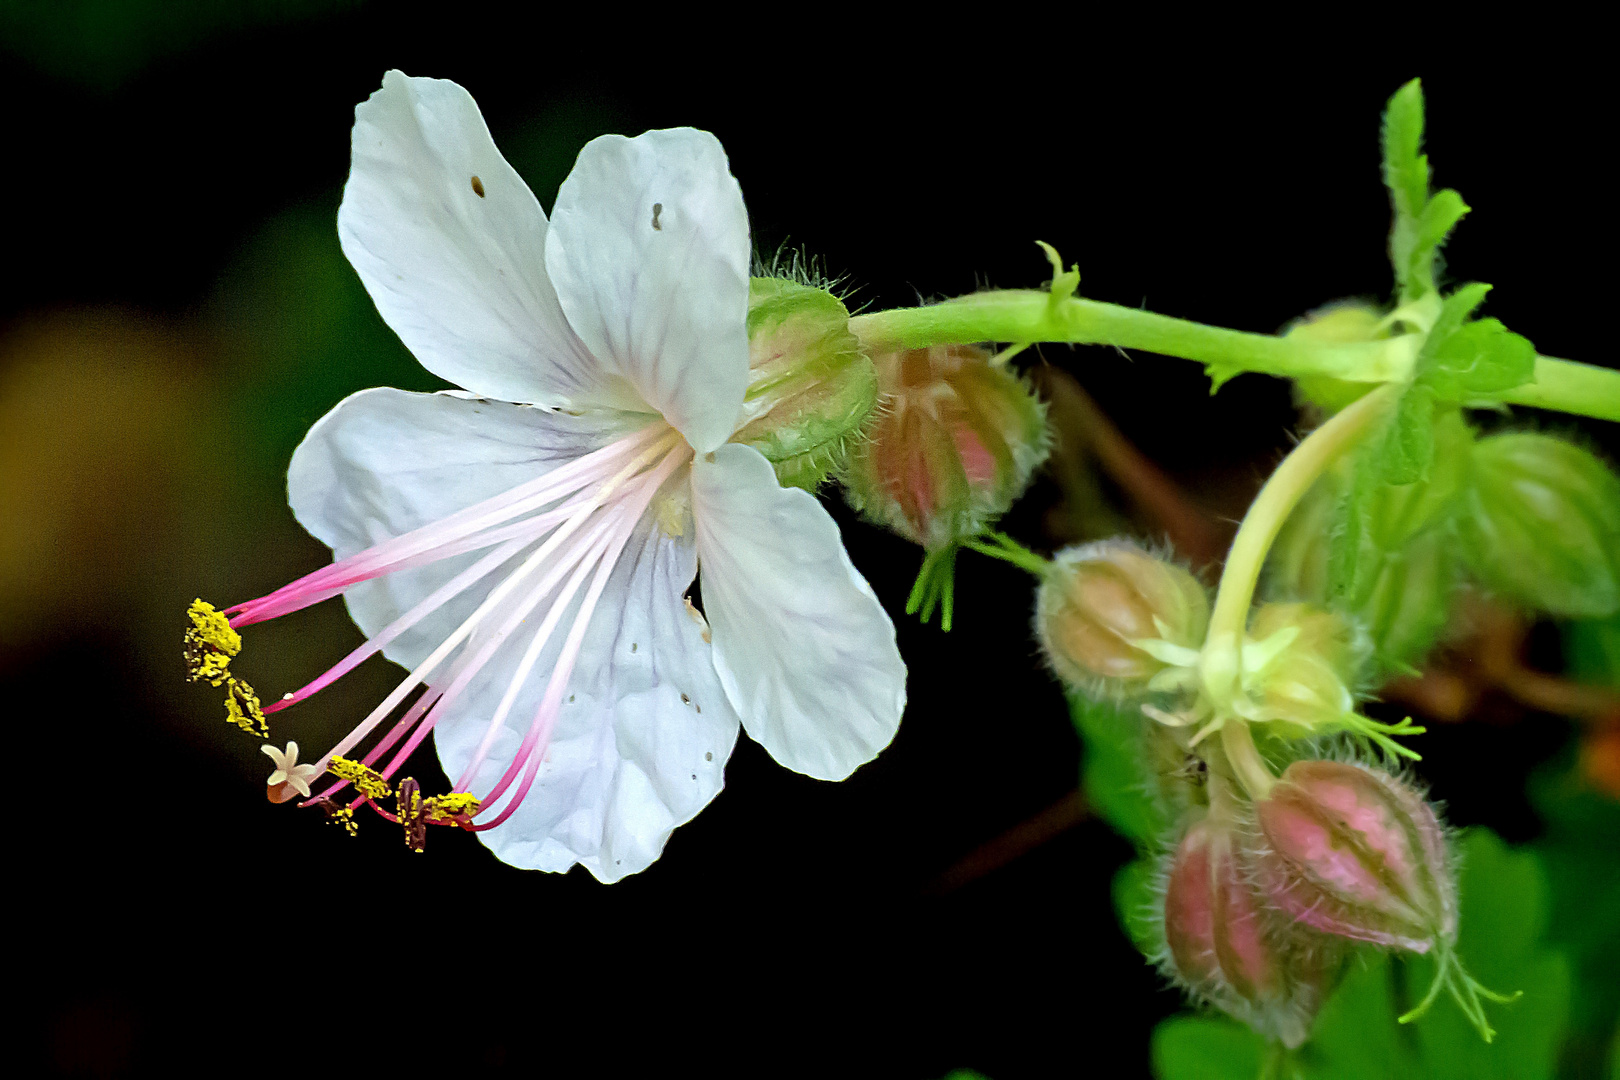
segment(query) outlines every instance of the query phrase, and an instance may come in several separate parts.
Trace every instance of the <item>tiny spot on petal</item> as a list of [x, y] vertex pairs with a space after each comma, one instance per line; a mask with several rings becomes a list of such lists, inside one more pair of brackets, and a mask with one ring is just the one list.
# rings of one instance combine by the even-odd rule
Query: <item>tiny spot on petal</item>
[[571, 694], [568, 699], [568, 703], [574, 703], [575, 699], [575, 695]]
[[692, 774], [691, 778], [695, 781], [697, 778], [697, 774]]
[[683, 704], [690, 704], [691, 700], [687, 694], [683, 693], [680, 696]]
[[705, 756], [705, 760], [712, 762], [713, 758], [713, 752], [706, 752]]
[[483, 184], [479, 176], [471, 175], [471, 185], [472, 189], [477, 196], [481, 198], [485, 198], [485, 192]]
[[634, 653], [637, 651], [638, 647], [637, 643], [632, 643], [630, 652]]
[[701, 705], [695, 705], [696, 713], [701, 714]]
[[653, 203], [652, 226], [654, 230], [661, 231], [662, 227], [659, 220], [663, 208], [661, 203]]

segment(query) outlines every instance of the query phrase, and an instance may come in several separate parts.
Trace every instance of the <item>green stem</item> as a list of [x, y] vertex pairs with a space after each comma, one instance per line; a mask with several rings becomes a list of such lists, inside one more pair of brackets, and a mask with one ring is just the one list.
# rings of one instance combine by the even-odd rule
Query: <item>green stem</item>
[[1229, 635], [1236, 646], [1240, 644], [1262, 565], [1284, 521], [1311, 486], [1331, 464], [1356, 443], [1402, 391], [1400, 384], [1386, 384], [1352, 403], [1306, 437], [1271, 475], [1245, 516], [1234, 539], [1222, 573], [1208, 629], [1207, 641]]
[[850, 329], [873, 351], [983, 342], [1067, 342], [1135, 348], [1201, 362], [1282, 376], [1325, 375], [1359, 382], [1383, 382], [1408, 376], [1415, 358], [1417, 336], [1409, 335], [1371, 343], [1339, 344], [1235, 331], [1083, 298], [1057, 299], [1047, 292], [1034, 290], [1001, 290], [975, 294], [924, 307], [888, 310], [851, 318]]
[[[1376, 342], [1343, 344], [1236, 331], [1083, 298], [1060, 298], [1039, 290], [1000, 290], [978, 293], [929, 306], [876, 312], [851, 318], [850, 327], [868, 348], [879, 352], [943, 344], [1060, 342], [1133, 348], [1229, 368], [1286, 377], [1327, 376], [1354, 382], [1381, 383], [1409, 378], [1421, 335], [1407, 334]], [[1549, 357], [1537, 357], [1534, 381], [1501, 394], [1501, 401], [1620, 422], [1620, 371]]]
[[1261, 756], [1255, 743], [1248, 722], [1230, 717], [1220, 730], [1222, 748], [1238, 782], [1253, 801], [1265, 799], [1275, 782], [1275, 778]]
[[1620, 422], [1620, 370], [1614, 370], [1538, 355], [1534, 371], [1534, 381], [1504, 392], [1501, 399], [1511, 404], [1525, 405]]

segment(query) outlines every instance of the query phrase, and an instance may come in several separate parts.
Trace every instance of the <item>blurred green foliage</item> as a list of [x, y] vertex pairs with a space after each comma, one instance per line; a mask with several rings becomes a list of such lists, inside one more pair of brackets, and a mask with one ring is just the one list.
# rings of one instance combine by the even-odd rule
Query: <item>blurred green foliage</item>
[[106, 90], [115, 89], [158, 60], [182, 54], [219, 37], [357, 9], [365, 0], [92, 0], [0, 0], [0, 48], [52, 75]]

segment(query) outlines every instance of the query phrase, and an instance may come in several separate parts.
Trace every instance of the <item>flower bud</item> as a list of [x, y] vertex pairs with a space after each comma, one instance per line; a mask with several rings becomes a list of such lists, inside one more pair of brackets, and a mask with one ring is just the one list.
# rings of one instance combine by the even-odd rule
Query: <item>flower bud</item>
[[[1384, 315], [1376, 307], [1355, 301], [1345, 301], [1320, 308], [1297, 320], [1285, 330], [1284, 336], [1332, 344], [1352, 344], [1374, 341], [1388, 336]], [[1307, 376], [1294, 379], [1298, 398], [1329, 412], [1336, 412], [1368, 392], [1374, 384], [1348, 381], [1326, 376]]]
[[1290, 1048], [1303, 1044], [1320, 999], [1326, 966], [1317, 954], [1282, 928], [1272, 926], [1275, 918], [1250, 884], [1234, 849], [1231, 835], [1206, 819], [1192, 825], [1171, 859], [1164, 898], [1165, 968], [1183, 987]]
[[1273, 905], [1298, 923], [1323, 933], [1425, 953], [1437, 940], [1447, 945], [1455, 940], [1457, 917], [1456, 889], [1442, 828], [1431, 806], [1405, 782], [1382, 771], [1349, 762], [1302, 760], [1291, 764], [1266, 797], [1254, 804], [1261, 842], [1253, 854], [1259, 884]]
[[1246, 721], [1280, 724], [1284, 737], [1299, 738], [1339, 726], [1355, 706], [1349, 687], [1366, 653], [1366, 643], [1349, 621], [1325, 608], [1299, 603], [1271, 603], [1260, 606], [1253, 615], [1244, 652], [1243, 697], [1236, 710]]
[[1037, 596], [1036, 630], [1049, 662], [1063, 680], [1078, 687], [1100, 687], [1115, 692], [1141, 688], [1167, 664], [1138, 645], [1145, 641], [1161, 641], [1195, 652], [1202, 646], [1209, 619], [1209, 601], [1204, 587], [1186, 570], [1154, 557], [1129, 542], [1109, 540], [1058, 551]]
[[1461, 549], [1470, 569], [1487, 586], [1508, 599], [1551, 614], [1579, 618], [1603, 618], [1620, 610], [1620, 480], [1594, 455], [1567, 442], [1536, 433], [1508, 433], [1481, 439], [1475, 447], [1466, 507], [1458, 522]]
[[751, 282], [747, 325], [750, 347], [750, 373], [743, 411], [748, 420], [731, 440], [755, 447], [773, 464], [780, 484], [813, 490], [842, 460], [849, 445], [859, 436], [877, 401], [877, 371], [848, 327], [849, 315], [843, 304], [829, 292], [783, 278], [753, 278]]
[[874, 357], [883, 407], [864, 440], [852, 448], [843, 478], [849, 503], [871, 519], [934, 551], [980, 533], [1021, 494], [1050, 449], [1044, 408], [1024, 381], [974, 346], [950, 345], [883, 354]]

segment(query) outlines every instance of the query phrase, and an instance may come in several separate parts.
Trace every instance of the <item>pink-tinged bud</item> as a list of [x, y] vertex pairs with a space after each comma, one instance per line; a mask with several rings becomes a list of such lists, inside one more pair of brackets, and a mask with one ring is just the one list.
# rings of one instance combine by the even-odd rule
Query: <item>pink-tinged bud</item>
[[1347, 762], [1298, 760], [1289, 766], [1267, 797], [1254, 804], [1263, 845], [1254, 853], [1258, 881], [1273, 904], [1298, 923], [1324, 933], [1425, 953], [1437, 941], [1448, 944], [1455, 940], [1457, 915], [1456, 890], [1442, 828], [1431, 806], [1406, 783], [1382, 771]]
[[1185, 569], [1155, 557], [1126, 541], [1109, 540], [1065, 549], [1057, 554], [1037, 596], [1036, 629], [1047, 658], [1058, 675], [1073, 686], [1119, 693], [1146, 689], [1148, 681], [1168, 664], [1140, 643], [1162, 641], [1195, 654], [1203, 643], [1209, 616], [1208, 596], [1202, 584]]
[[851, 449], [843, 479], [850, 504], [870, 518], [933, 551], [981, 532], [1021, 494], [1050, 449], [1044, 408], [1023, 380], [974, 346], [952, 345], [875, 355], [882, 405], [865, 438]]
[[1322, 995], [1326, 963], [1273, 924], [1276, 918], [1249, 883], [1229, 834], [1206, 819], [1191, 827], [1172, 858], [1164, 900], [1164, 930], [1167, 949], [1166, 968], [1184, 987], [1264, 1034], [1294, 1048], [1303, 1043]]

